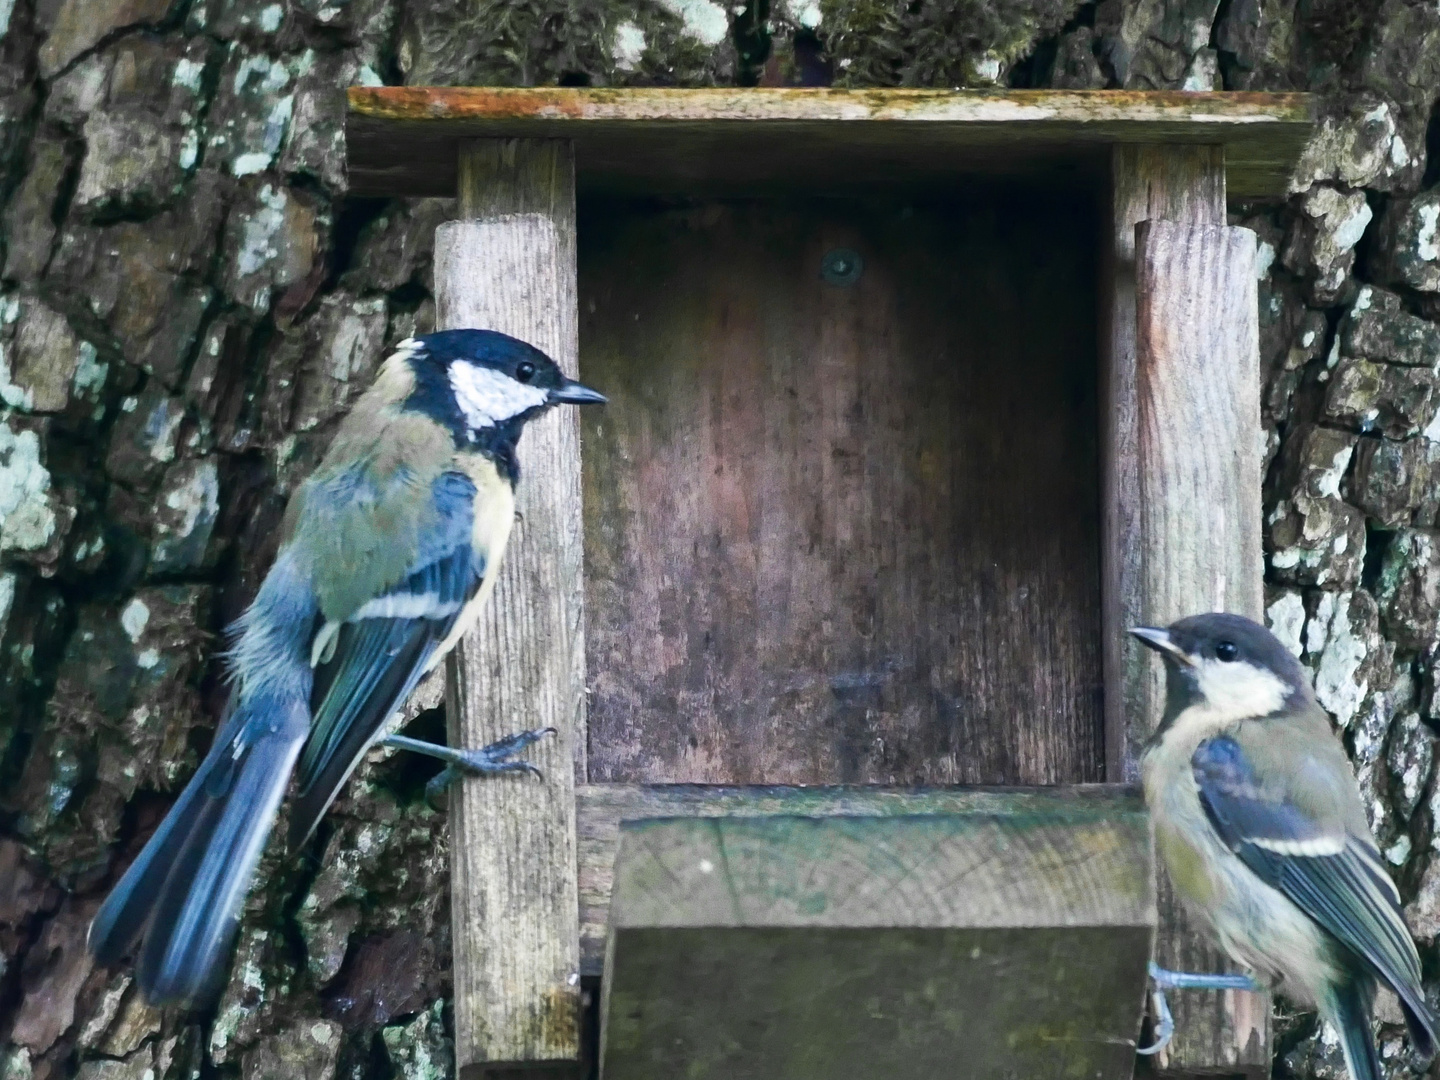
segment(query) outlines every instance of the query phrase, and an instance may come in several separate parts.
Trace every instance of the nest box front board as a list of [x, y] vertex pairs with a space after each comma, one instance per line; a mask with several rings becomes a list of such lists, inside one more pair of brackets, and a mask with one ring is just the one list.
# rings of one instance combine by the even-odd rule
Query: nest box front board
[[1296, 105], [1269, 96], [884, 92], [395, 90], [352, 91], [351, 174], [356, 192], [453, 194], [458, 141], [466, 137], [560, 137], [574, 141], [578, 202], [580, 369], [612, 402], [583, 416], [588, 780], [729, 783], [1075, 783], [1106, 779], [1101, 597], [1100, 277], [1111, 144], [1127, 139], [1224, 141], [1228, 179], [1241, 195], [1277, 193], [1297, 145]]
[[[776, 793], [683, 799], [645, 795], [639, 785], [1054, 785], [1128, 782], [1158, 692], [1152, 670], [1123, 641], [1126, 625], [1216, 606], [1259, 614], [1258, 410], [1252, 237], [1226, 227], [1226, 199], [1279, 198], [1310, 126], [1310, 103], [1300, 95], [1028, 92], [352, 88], [347, 134], [353, 195], [452, 195], [497, 232], [538, 216], [561, 230], [553, 249], [569, 277], [552, 302], [576, 308], [579, 370], [611, 403], [580, 418], [577, 583], [567, 625], [584, 626], [574, 726], [579, 842], [579, 970], [598, 975], [617, 835], [609, 784], [633, 814], [793, 813]], [[1265, 1021], [1223, 1005], [1182, 1002], [1178, 1067], [1268, 1070]], [[439, 290], [520, 289], [498, 268], [487, 282], [436, 269]], [[574, 859], [575, 807], [555, 817], [556, 857]], [[460, 1057], [497, 1057], [462, 1031]], [[1239, 446], [1218, 467], [1204, 453]], [[569, 484], [530, 473], [525, 485]], [[549, 543], [527, 527], [518, 543]]]

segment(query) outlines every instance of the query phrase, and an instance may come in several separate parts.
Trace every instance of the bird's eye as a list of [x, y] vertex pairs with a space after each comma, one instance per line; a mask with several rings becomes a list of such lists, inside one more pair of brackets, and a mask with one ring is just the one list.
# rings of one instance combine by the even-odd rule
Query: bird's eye
[[534, 364], [528, 361], [522, 361], [516, 368], [515, 376], [517, 380], [523, 383], [528, 383], [534, 376], [536, 372], [536, 368]]
[[1235, 660], [1238, 655], [1238, 649], [1236, 645], [1228, 641], [1223, 641], [1217, 644], [1215, 652], [1218, 659], [1224, 662], [1230, 662]]

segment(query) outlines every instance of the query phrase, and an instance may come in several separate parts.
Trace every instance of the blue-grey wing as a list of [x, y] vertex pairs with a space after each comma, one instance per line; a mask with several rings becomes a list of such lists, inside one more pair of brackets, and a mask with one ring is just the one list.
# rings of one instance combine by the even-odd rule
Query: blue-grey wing
[[474, 552], [471, 539], [475, 488], [469, 478], [457, 473], [444, 473], [433, 491], [440, 527], [428, 533], [412, 571], [394, 587], [369, 601], [335, 633], [333, 647], [316, 667], [312, 696], [313, 724], [297, 770], [298, 794], [291, 811], [290, 834], [292, 846], [307, 838], [369, 746], [426, 673], [436, 649], [450, 633], [466, 604], [474, 597], [484, 573], [483, 558]]
[[1351, 953], [1361, 966], [1390, 986], [1401, 998], [1418, 1050], [1432, 1054], [1436, 1023], [1423, 996], [1419, 958], [1404, 921], [1398, 893], [1371, 841], [1338, 827], [1317, 822], [1303, 808], [1263, 790], [1239, 742], [1223, 735], [1201, 744], [1192, 758], [1193, 772], [1207, 817], [1226, 845], [1263, 881], [1280, 891]]

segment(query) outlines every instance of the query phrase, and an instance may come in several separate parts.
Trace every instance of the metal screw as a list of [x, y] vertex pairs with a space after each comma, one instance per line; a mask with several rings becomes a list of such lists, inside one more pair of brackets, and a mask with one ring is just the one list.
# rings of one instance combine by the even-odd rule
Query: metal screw
[[825, 254], [822, 261], [821, 276], [829, 284], [842, 287], [853, 285], [859, 278], [863, 270], [863, 259], [856, 250], [845, 248], [836, 248]]

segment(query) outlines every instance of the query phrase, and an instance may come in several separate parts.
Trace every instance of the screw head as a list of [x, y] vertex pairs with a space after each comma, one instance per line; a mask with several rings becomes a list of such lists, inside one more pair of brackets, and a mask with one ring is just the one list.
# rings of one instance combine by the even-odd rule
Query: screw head
[[847, 248], [836, 248], [826, 253], [822, 260], [821, 271], [822, 279], [833, 286], [846, 287], [854, 284], [860, 277], [863, 271], [863, 259], [857, 251]]

